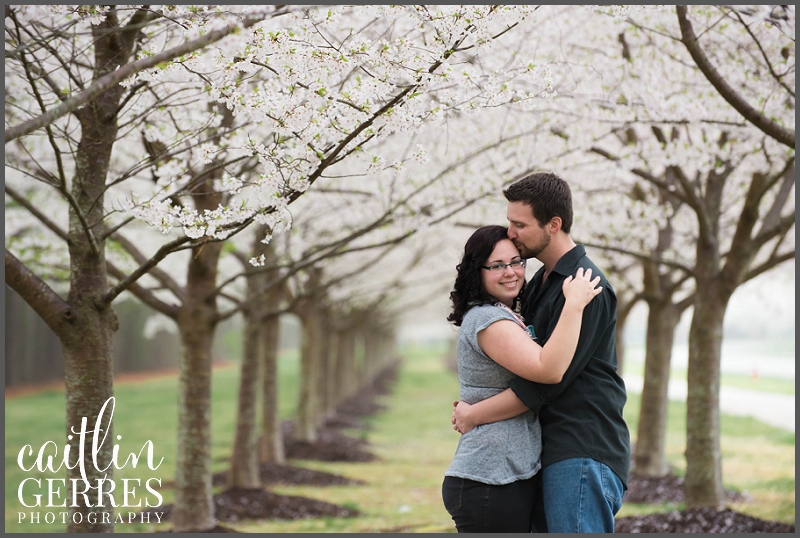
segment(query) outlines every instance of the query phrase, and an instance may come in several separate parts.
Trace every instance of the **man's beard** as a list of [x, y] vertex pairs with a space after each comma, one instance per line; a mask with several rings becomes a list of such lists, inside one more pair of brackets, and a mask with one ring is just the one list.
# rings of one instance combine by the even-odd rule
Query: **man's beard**
[[545, 235], [537, 244], [532, 247], [530, 247], [520, 242], [513, 242], [520, 252], [521, 257], [526, 259], [535, 258], [550, 244], [552, 238], [548, 235]]

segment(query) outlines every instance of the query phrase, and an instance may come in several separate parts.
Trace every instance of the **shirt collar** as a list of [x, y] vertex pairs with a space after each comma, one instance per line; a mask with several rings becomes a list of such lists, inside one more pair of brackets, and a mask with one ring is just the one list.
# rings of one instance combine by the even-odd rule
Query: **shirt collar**
[[554, 267], [552, 272], [557, 273], [565, 277], [572, 274], [580, 259], [585, 256], [586, 253], [584, 245], [578, 243], [575, 247], [562, 256]]

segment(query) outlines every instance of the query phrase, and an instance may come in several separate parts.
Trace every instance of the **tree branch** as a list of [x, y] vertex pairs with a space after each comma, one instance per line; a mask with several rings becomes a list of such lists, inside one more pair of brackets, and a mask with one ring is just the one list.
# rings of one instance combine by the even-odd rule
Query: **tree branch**
[[762, 264], [749, 270], [743, 278], [742, 283], [746, 282], [770, 270], [780, 264], [787, 261], [794, 259], [796, 254], [795, 250], [783, 254], [772, 257]]
[[795, 92], [792, 87], [785, 83], [782, 79], [783, 75], [779, 75], [775, 70], [760, 42], [752, 31], [749, 25], [744, 20], [738, 11], [734, 9], [731, 11], [734, 15], [744, 27], [757, 46], [771, 74], [776, 81], [793, 97], [795, 97]]
[[[51, 109], [46, 113], [5, 130], [5, 144], [11, 141], [48, 125], [65, 115], [74, 112], [113, 86], [143, 70], [156, 66], [162, 62], [170, 61], [174, 58], [202, 48], [219, 40], [233, 32], [239, 27], [235, 24], [229, 24], [224, 28], [212, 31], [198, 38], [158, 54], [144, 58], [124, 66], [100, 78], [85, 90], [63, 102], [58, 106]], [[248, 28], [262, 19], [248, 19], [243, 22], [243, 27]]]
[[[155, 278], [172, 292], [179, 300], [183, 301], [185, 294], [184, 290], [168, 273], [154, 265], [149, 271], [149, 274]], [[110, 236], [110, 239], [118, 244], [130, 254], [136, 262], [143, 265], [148, 262], [147, 257], [130, 241], [119, 233], [115, 233]]]
[[25, 300], [47, 324], [60, 339], [67, 338], [71, 333], [71, 323], [77, 319], [77, 313], [68, 302], [64, 301], [51, 287], [13, 255], [7, 248], [5, 254], [5, 282]]
[[753, 243], [759, 246], [773, 238], [786, 233], [795, 223], [796, 214], [793, 211], [792, 214], [781, 217], [775, 224], [775, 225], [768, 229], [760, 231], [753, 239]]
[[794, 156], [787, 163], [787, 165], [775, 179], [776, 181], [783, 177], [783, 181], [780, 186], [772, 205], [763, 219], [759, 234], [763, 233], [764, 231], [777, 225], [780, 217], [780, 213], [788, 199], [795, 184], [795, 161]]
[[720, 95], [739, 113], [768, 136], [793, 149], [795, 148], [795, 132], [785, 128], [772, 121], [745, 101], [727, 82], [710, 62], [698, 42], [690, 22], [687, 17], [687, 6], [677, 5], [676, 10], [683, 42], [698, 67], [709, 82], [713, 85]]
[[15, 201], [26, 209], [49, 229], [69, 244], [68, 234], [46, 215], [40, 211], [21, 194], [6, 184], [5, 187], [5, 192]]
[[[131, 282], [126, 289], [132, 293], [144, 303], [159, 312], [173, 319], [177, 320], [179, 312], [179, 306], [168, 303], [157, 298], [151, 290], [147, 289], [135, 282]], [[110, 262], [107, 262], [107, 269], [109, 274], [116, 278], [120, 282], [124, 281], [128, 278], [123, 272]]]
[[694, 271], [690, 268], [678, 263], [663, 259], [655, 256], [632, 251], [622, 248], [580, 241], [576, 238], [576, 242], [590, 247], [608, 251], [615, 252], [631, 256], [642, 261], [647, 261], [682, 271], [690, 275], [694, 275]]
[[157, 251], [155, 255], [148, 260], [133, 272], [119, 281], [117, 285], [110, 289], [103, 297], [101, 301], [104, 304], [109, 304], [123, 291], [127, 289], [142, 276], [153, 268], [164, 258], [169, 254], [178, 250], [178, 247], [192, 240], [187, 235], [165, 244]]

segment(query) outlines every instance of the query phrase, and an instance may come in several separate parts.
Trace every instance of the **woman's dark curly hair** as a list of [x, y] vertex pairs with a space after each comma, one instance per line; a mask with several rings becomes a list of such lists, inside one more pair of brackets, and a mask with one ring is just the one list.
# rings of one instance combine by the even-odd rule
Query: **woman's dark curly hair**
[[[450, 294], [450, 298], [453, 304], [453, 312], [446, 318], [456, 326], [460, 326], [467, 311], [474, 306], [486, 304], [493, 304], [498, 302], [483, 289], [481, 277], [481, 267], [485, 264], [498, 242], [504, 239], [508, 239], [506, 226], [490, 225], [477, 229], [468, 240], [465, 246], [462, 261], [456, 266], [457, 274], [454, 287]], [[519, 298], [522, 294], [522, 290], [512, 305], [514, 310], [518, 309]]]

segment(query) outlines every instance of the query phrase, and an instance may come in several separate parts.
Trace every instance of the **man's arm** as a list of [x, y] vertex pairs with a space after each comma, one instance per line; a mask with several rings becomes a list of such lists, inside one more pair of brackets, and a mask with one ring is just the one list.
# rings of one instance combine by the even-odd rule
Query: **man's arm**
[[581, 333], [575, 355], [561, 381], [556, 384], [540, 384], [516, 377], [510, 382], [510, 387], [521, 401], [531, 410], [538, 414], [544, 405], [551, 402], [556, 398], [580, 375], [594, 355], [598, 347], [598, 343], [604, 338], [614, 338], [613, 332], [616, 319], [616, 296], [611, 287], [605, 284], [605, 291], [596, 297], [584, 310]]
[[471, 405], [465, 402], [454, 401], [454, 408], [452, 422], [455, 430], [462, 434], [466, 433], [478, 425], [499, 421], [511, 418], [529, 410], [525, 405], [514, 393], [511, 389], [507, 389], [496, 395]]

